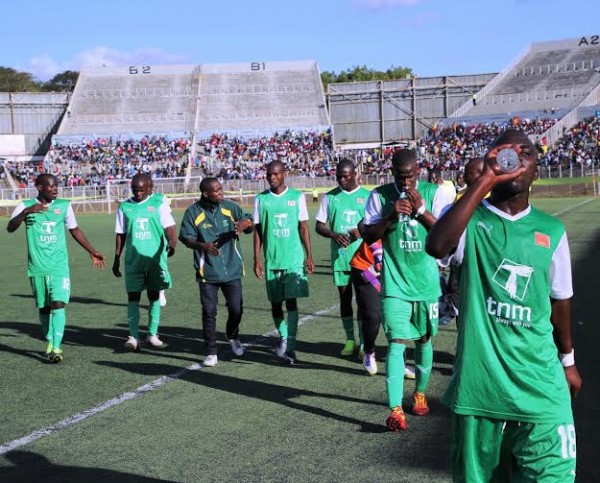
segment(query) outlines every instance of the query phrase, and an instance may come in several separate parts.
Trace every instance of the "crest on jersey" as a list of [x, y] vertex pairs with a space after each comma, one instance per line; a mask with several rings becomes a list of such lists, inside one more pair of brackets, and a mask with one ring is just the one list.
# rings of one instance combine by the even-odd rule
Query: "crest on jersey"
[[412, 222], [416, 220], [410, 220], [409, 222], [403, 223], [398, 223], [401, 227], [401, 231], [407, 236], [407, 238], [417, 238], [417, 234], [418, 224]]
[[288, 220], [288, 214], [286, 213], [276, 213], [274, 216], [274, 222], [276, 226], [280, 228], [284, 228], [287, 226]]
[[492, 278], [493, 282], [498, 285], [507, 292], [512, 299], [523, 300], [526, 294], [532, 273], [535, 270], [531, 267], [517, 263], [505, 258], [498, 267]]
[[356, 224], [355, 222], [356, 218], [358, 215], [358, 211], [354, 210], [344, 210], [342, 216], [344, 221], [349, 224]]
[[44, 221], [40, 224], [42, 225], [42, 230], [47, 234], [53, 234], [56, 226], [58, 222], [48, 221]]
[[148, 230], [148, 223], [149, 219], [147, 218], [136, 218], [135, 222], [136, 226], [139, 230], [144, 231]]
[[287, 202], [288, 206], [294, 206], [296, 205], [296, 201], [295, 200], [291, 200]]
[[535, 242], [536, 245], [541, 246], [545, 248], [550, 248], [550, 237], [547, 235], [539, 232], [535, 232], [534, 238]]

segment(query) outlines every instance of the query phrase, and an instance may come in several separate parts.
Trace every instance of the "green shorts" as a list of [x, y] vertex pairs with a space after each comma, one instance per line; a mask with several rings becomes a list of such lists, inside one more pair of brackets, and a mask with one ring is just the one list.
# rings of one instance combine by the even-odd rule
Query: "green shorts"
[[61, 273], [50, 275], [29, 277], [37, 309], [38, 308], [50, 307], [51, 302], [62, 302], [68, 305], [70, 298], [70, 282], [69, 273]]
[[144, 290], [155, 291], [157, 292], [171, 288], [172, 284], [170, 274], [168, 270], [164, 270], [157, 266], [156, 268], [145, 272], [125, 272], [125, 284], [127, 292], [143, 292]]
[[308, 281], [304, 267], [300, 268], [283, 270], [266, 270], [266, 285], [268, 300], [271, 302], [281, 302], [288, 299], [303, 298], [309, 296]]
[[350, 276], [351, 272], [349, 271], [335, 271], [333, 272], [333, 276], [334, 284], [338, 287], [343, 287], [347, 286], [351, 283], [351, 279]]
[[438, 300], [410, 302], [394, 297], [383, 297], [382, 302], [383, 323], [384, 331], [388, 341], [395, 339], [417, 340], [428, 334], [432, 337], [436, 335], [438, 331]]
[[454, 414], [452, 424], [453, 441], [452, 450], [453, 482], [505, 482], [509, 481], [538, 483], [551, 482], [571, 482], [575, 481], [576, 455], [576, 444], [575, 429], [572, 423], [563, 424], [547, 423], [520, 423], [516, 421], [505, 421], [476, 416], [470, 416]]

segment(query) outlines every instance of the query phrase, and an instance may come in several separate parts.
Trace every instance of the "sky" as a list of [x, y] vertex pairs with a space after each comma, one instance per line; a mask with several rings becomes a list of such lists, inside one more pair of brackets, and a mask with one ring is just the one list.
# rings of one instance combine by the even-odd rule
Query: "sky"
[[313, 0], [290, 1], [260, 0], [253, 1], [233, 0], [208, 1], [198, 0], [130, 0], [78, 1], [56, 0], [50, 3], [34, 0], [27, 2], [11, 2], [0, 30], [0, 65], [32, 73], [38, 80], [47, 80], [57, 73], [89, 66], [223, 63], [317, 60], [321, 71], [340, 71], [358, 65], [380, 70], [395, 66], [409, 67], [419, 77], [499, 72], [532, 42], [576, 38], [600, 34], [600, 2], [596, 0], [506, 0], [493, 2], [482, 0]]

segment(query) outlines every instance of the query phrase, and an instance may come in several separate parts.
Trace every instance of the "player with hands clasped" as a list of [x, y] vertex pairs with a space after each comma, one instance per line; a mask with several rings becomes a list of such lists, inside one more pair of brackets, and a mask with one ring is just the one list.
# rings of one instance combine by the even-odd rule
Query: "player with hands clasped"
[[15, 209], [6, 229], [10, 234], [19, 228], [25, 221], [28, 252], [28, 262], [27, 273], [30, 279], [35, 301], [39, 311], [39, 319], [47, 342], [45, 356], [50, 363], [59, 363], [64, 359], [61, 347], [66, 321], [65, 308], [69, 301], [71, 290], [65, 227], [77, 242], [81, 246], [91, 255], [93, 269], [104, 269], [106, 265], [105, 258], [101, 253], [94, 249], [78, 226], [70, 201], [58, 198], [58, 183], [56, 177], [50, 174], [41, 174], [36, 179], [35, 184], [39, 194], [36, 198], [21, 202]]
[[[255, 201], [253, 220], [255, 225], [254, 238], [254, 273], [260, 279], [265, 279], [268, 298], [271, 304], [271, 311], [274, 323], [279, 335], [279, 343], [275, 353], [288, 364], [295, 364], [297, 360], [295, 349], [298, 326], [298, 317], [297, 298], [308, 297], [309, 293], [307, 274], [313, 273], [314, 269], [311, 246], [310, 233], [307, 223], [309, 217], [304, 194], [285, 185], [286, 169], [282, 161], [273, 161], [267, 165], [266, 175], [270, 188], [257, 195]], [[287, 308], [287, 322], [284, 318], [283, 306], [284, 300]], [[261, 258], [261, 251], [264, 258], [264, 266]]]
[[150, 177], [144, 174], [136, 174], [131, 181], [132, 197], [122, 202], [117, 210], [115, 230], [115, 256], [112, 270], [115, 277], [121, 277], [120, 261], [123, 250], [125, 250], [125, 285], [128, 296], [127, 317], [129, 336], [125, 344], [126, 350], [139, 351], [141, 346], [139, 334], [140, 306], [141, 292], [146, 290], [149, 302], [149, 321], [146, 342], [152, 347], [161, 348], [165, 345], [158, 336], [158, 328], [160, 323], [161, 307], [159, 299], [159, 291], [171, 288], [172, 283], [166, 259], [174, 254], [177, 241], [174, 220], [168, 203], [164, 197], [151, 196], [152, 184]]
[[[571, 306], [572, 288], [570, 255], [566, 231], [559, 220], [529, 205], [529, 188], [538, 175], [535, 147], [523, 131], [508, 130], [499, 137], [485, 157], [483, 172], [462, 196], [429, 231], [426, 247], [429, 254], [439, 258], [450, 256], [460, 267], [460, 288], [458, 341], [454, 373], [443, 400], [454, 411], [452, 457], [454, 481], [504, 481], [571, 482], [575, 479], [576, 445], [571, 400], [580, 389], [582, 382], [576, 367], [571, 336]], [[518, 166], [511, 172], [504, 172], [495, 157], [503, 149], [512, 149], [518, 154]], [[491, 189], [490, 198], [484, 198]]]

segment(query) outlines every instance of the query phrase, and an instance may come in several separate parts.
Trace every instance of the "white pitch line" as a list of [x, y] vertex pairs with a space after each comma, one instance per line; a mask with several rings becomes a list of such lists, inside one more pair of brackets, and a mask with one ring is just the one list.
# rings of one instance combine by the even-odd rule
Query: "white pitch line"
[[577, 208], [586, 204], [592, 201], [597, 198], [590, 198], [588, 199], [583, 201], [577, 204], [570, 207], [564, 209], [552, 214], [554, 216], [560, 216], [560, 215]]
[[[88, 418], [126, 401], [134, 399], [158, 388], [172, 381], [179, 379], [189, 372], [194, 371], [201, 370], [202, 366], [198, 363], [194, 363], [181, 369], [170, 375], [162, 376], [149, 383], [139, 387], [132, 391], [128, 391], [114, 398], [104, 402], [90, 409], [82, 411], [59, 422], [42, 429], [34, 431], [22, 437], [1, 445], [0, 448], [0, 456], [8, 453], [16, 449], [31, 443], [41, 438], [70, 427]], [[339, 303], [328, 308], [324, 309], [303, 317], [299, 321], [299, 325], [303, 324], [318, 317], [326, 314], [338, 308]], [[276, 334], [277, 330], [273, 330], [256, 338], [245, 346], [253, 346], [258, 342]]]

